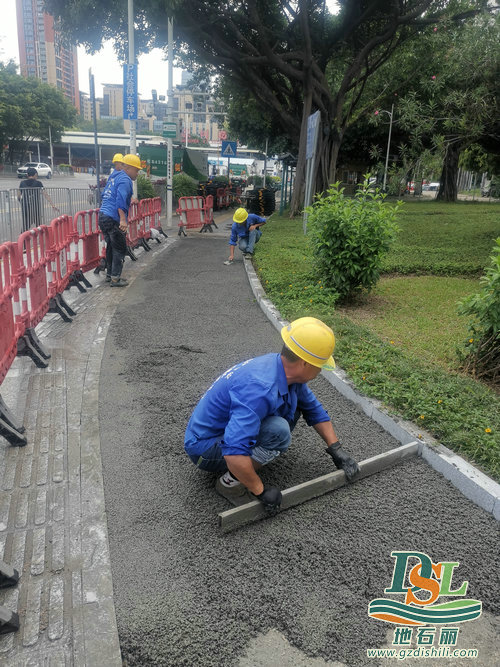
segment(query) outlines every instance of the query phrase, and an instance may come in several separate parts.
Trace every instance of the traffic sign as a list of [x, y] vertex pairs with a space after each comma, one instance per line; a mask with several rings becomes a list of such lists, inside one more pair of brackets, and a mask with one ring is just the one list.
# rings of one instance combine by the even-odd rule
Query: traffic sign
[[318, 111], [308, 117], [307, 134], [306, 159], [310, 159], [315, 157], [319, 124], [320, 122], [320, 111]]
[[235, 157], [237, 153], [237, 142], [227, 141], [222, 141], [221, 152], [222, 157]]
[[136, 120], [138, 119], [138, 92], [137, 69], [137, 64], [123, 64], [123, 119]]
[[164, 122], [163, 125], [162, 132], [162, 136], [166, 138], [174, 138], [174, 140], [177, 136], [177, 124], [174, 122]]

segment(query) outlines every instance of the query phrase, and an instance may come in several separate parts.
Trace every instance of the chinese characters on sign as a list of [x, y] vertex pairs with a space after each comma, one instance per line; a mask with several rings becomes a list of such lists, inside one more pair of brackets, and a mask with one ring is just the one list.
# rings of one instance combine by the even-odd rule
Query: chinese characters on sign
[[138, 96], [137, 92], [138, 88], [137, 71], [137, 64], [124, 64], [123, 69], [124, 74], [123, 89], [123, 118], [130, 120], [137, 120], [138, 116]]

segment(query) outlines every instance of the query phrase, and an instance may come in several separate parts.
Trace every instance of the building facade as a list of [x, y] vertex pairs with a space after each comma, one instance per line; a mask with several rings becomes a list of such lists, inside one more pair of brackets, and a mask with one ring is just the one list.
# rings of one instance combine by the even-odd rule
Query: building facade
[[118, 119], [123, 118], [123, 84], [111, 84], [103, 83], [103, 102], [101, 110], [101, 118]]
[[77, 52], [76, 47], [67, 47], [55, 28], [53, 17], [45, 12], [43, 6], [43, 0], [16, 0], [18, 38], [21, 74], [26, 77], [34, 77], [61, 90], [75, 108], [80, 111]]

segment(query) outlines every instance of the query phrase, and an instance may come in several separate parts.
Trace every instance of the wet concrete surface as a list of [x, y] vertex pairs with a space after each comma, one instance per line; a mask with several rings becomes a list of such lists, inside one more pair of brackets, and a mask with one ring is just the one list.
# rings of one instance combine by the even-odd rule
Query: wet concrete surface
[[[436, 561], [460, 561], [457, 578], [470, 581], [468, 596], [480, 600], [490, 614], [498, 613], [498, 522], [471, 503], [421, 459], [414, 460], [263, 521], [223, 536], [217, 526], [217, 513], [230, 507], [213, 489], [216, 476], [196, 470], [183, 451], [184, 430], [191, 411], [205, 390], [219, 374], [240, 360], [281, 349], [281, 339], [254, 301], [241, 260], [226, 268], [227, 240], [215, 235], [190, 235], [161, 255], [128, 288], [109, 329], [100, 377], [99, 410], [104, 478], [116, 610], [123, 659], [126, 665], [216, 666], [248, 665], [256, 641], [263, 637], [268, 661], [255, 664], [279, 665], [283, 642], [292, 649], [291, 664], [316, 666], [338, 662], [352, 666], [378, 664], [366, 656], [366, 648], [385, 646], [388, 625], [367, 617], [368, 603], [390, 585], [393, 567], [392, 550], [423, 551]], [[330, 413], [341, 441], [360, 460], [398, 446], [397, 442], [320, 377], [310, 385]], [[263, 471], [263, 480], [285, 488], [331, 471], [333, 467], [316, 432], [299, 421], [289, 453]]]

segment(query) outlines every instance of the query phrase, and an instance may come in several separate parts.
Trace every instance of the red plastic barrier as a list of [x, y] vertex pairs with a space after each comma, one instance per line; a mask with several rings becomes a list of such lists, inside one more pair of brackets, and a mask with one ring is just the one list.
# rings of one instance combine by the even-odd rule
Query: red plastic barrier
[[203, 211], [204, 209], [204, 221], [206, 225], [211, 225], [214, 223], [213, 210], [213, 195], [208, 195], [205, 199], [204, 206]]
[[180, 232], [184, 232], [185, 229], [202, 227], [204, 224], [204, 216], [203, 212], [204, 204], [204, 199], [200, 196], [194, 196], [192, 197], [183, 197], [179, 198], [179, 207], [176, 211], [180, 218], [179, 226]]
[[72, 264], [67, 265], [70, 258], [70, 248], [74, 239], [73, 224], [72, 218], [66, 214], [53, 220], [48, 228], [49, 232], [49, 249], [50, 271], [48, 274], [48, 294], [49, 298], [53, 297], [57, 294], [62, 294], [66, 288], [70, 280]]
[[152, 207], [153, 219], [151, 225], [152, 228], [159, 230], [161, 230], [161, 224], [160, 220], [161, 216], [161, 197], [157, 197], [152, 199]]
[[140, 210], [139, 203], [134, 202], [130, 204], [128, 215], [128, 224], [129, 228], [127, 234], [127, 246], [132, 249], [136, 249], [141, 242], [139, 235], [139, 228], [141, 220]]
[[216, 192], [217, 202], [217, 208], [218, 210], [222, 209], [226, 207], [226, 189], [224, 188], [217, 188]]
[[0, 245], [0, 385], [7, 373], [17, 353], [17, 344], [18, 336], [16, 332], [13, 304], [14, 285], [15, 279], [12, 274], [13, 249], [15, 245], [10, 242]]
[[47, 270], [51, 279], [49, 260], [49, 232], [45, 225], [22, 233], [18, 239], [18, 262], [16, 278], [21, 281], [19, 290], [21, 311], [18, 317], [24, 328], [36, 327], [48, 311], [49, 303], [49, 298], [47, 286]]
[[139, 238], [147, 240], [151, 238], [151, 229], [153, 226], [154, 217], [153, 204], [153, 199], [144, 199], [139, 202], [139, 213], [140, 217], [139, 232]]
[[73, 220], [73, 240], [70, 253], [71, 271], [76, 271], [80, 270], [84, 273], [96, 268], [101, 263], [101, 258], [105, 257], [105, 242], [99, 227], [98, 220], [98, 208], [86, 211], [81, 211], [76, 214]]

